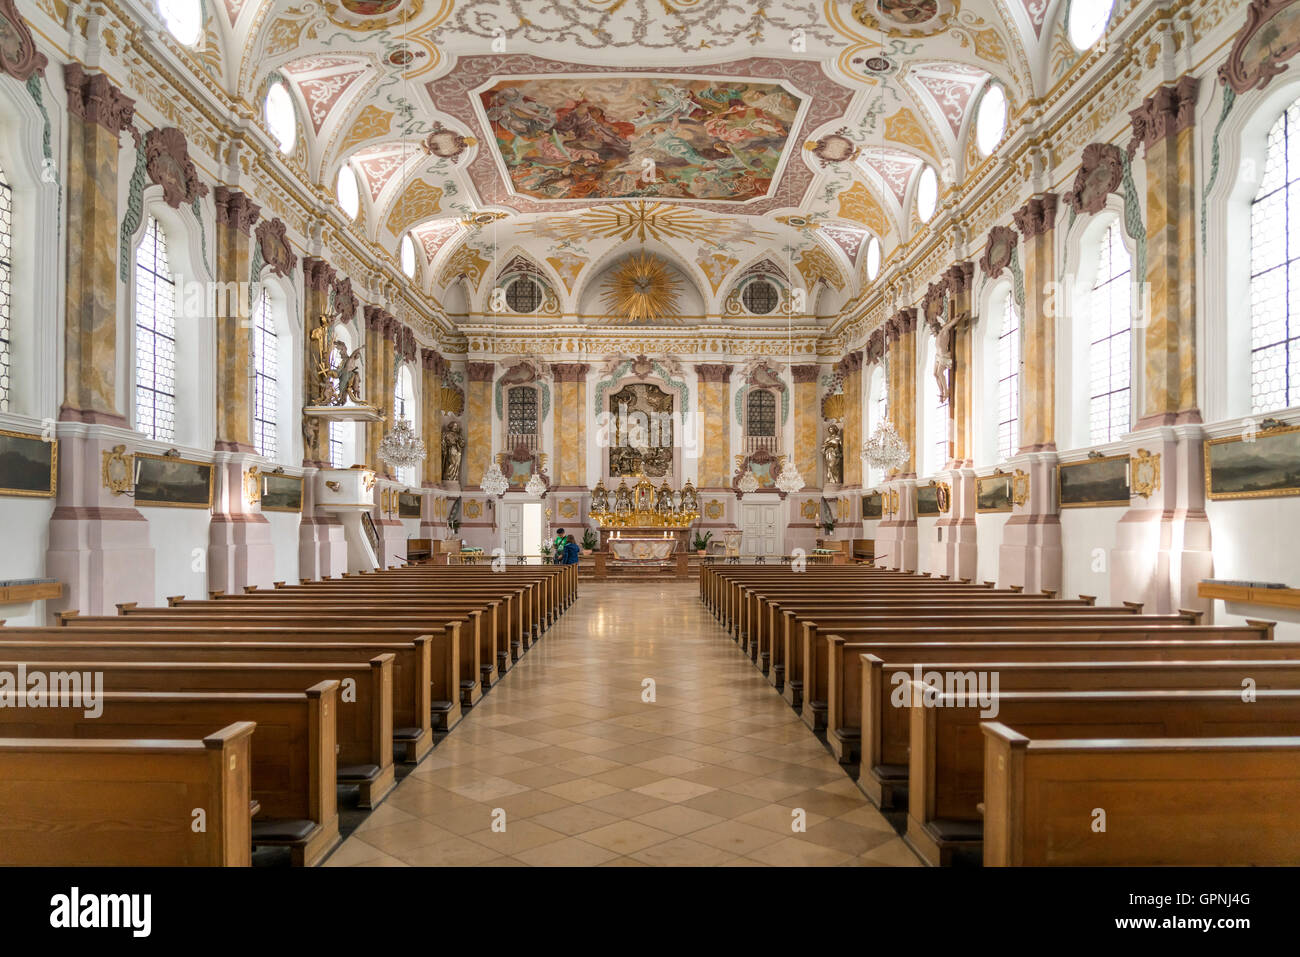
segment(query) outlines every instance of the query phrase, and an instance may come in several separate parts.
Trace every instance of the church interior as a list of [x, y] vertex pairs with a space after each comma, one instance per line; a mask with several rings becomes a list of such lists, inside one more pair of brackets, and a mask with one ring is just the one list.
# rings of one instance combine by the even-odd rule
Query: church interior
[[1300, 261], [1300, 0], [0, 0], [0, 865], [289, 866], [811, 866], [1270, 865], [1299, 863], [1300, 781]]

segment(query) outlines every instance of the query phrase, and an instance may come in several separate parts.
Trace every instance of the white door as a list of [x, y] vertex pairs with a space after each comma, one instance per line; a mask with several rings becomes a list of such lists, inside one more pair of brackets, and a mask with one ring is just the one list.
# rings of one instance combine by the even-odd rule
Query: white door
[[779, 505], [762, 503], [742, 504], [742, 554], [749, 555], [775, 556], [779, 554]]
[[501, 510], [504, 536], [504, 546], [507, 554], [512, 556], [520, 554], [523, 549], [523, 503], [505, 503], [500, 506]]
[[[521, 547], [519, 553], [535, 556], [539, 554], [542, 541], [542, 502], [529, 502], [522, 505]], [[531, 561], [540, 562], [539, 558], [533, 557]]]

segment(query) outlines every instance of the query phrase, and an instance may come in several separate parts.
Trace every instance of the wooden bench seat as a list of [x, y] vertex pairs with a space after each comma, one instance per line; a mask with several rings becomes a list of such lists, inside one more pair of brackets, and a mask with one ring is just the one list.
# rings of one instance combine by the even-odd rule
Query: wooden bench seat
[[[985, 738], [984, 866], [1102, 865], [1141, 866], [1293, 866], [1300, 863], [1300, 833], [1293, 810], [1300, 802], [1300, 737], [1281, 736], [1038, 740], [1024, 735], [997, 721], [981, 725]], [[1106, 831], [1097, 833], [1091, 826], [1097, 807], [1106, 811]]]
[[222, 728], [242, 720], [257, 724], [251, 740], [251, 800], [260, 807], [253, 823], [253, 845], [288, 846], [295, 866], [314, 866], [340, 842], [336, 784], [336, 729], [339, 682], [329, 679], [300, 692], [103, 692], [100, 714], [88, 716], [78, 707], [32, 709], [0, 708], [0, 738], [119, 739], [143, 738], [174, 740], [200, 739], [214, 728]]
[[341, 686], [336, 724], [338, 749], [336, 776], [339, 783], [359, 788], [362, 807], [374, 807], [395, 785], [392, 739], [392, 654], [384, 654], [362, 663], [319, 663], [119, 661], [73, 656], [76, 648], [67, 653], [52, 649], [46, 659], [22, 658], [7, 654], [0, 664], [0, 670], [16, 671], [20, 664], [28, 670], [102, 672], [105, 691], [294, 691], [308, 688], [323, 680], [338, 680]]
[[[0, 865], [16, 866], [248, 866], [251, 862], [250, 758], [255, 722], [240, 720], [197, 740], [130, 739], [0, 738], [0, 838]], [[205, 828], [197, 831], [193, 826], [195, 809], [205, 812]]]
[[[1093, 624], [1047, 624], [992, 626], [950, 624], [942, 627], [899, 627], [859, 628], [823, 637], [805, 636], [805, 675], [807, 683], [803, 711], [804, 722], [816, 730], [823, 717], [828, 745], [840, 763], [854, 763], [858, 754], [861, 706], [861, 655], [868, 652], [867, 643], [910, 641], [980, 642], [1053, 641], [1095, 642], [1108, 641], [1146, 641], [1175, 638], [1186, 640], [1270, 640], [1273, 635], [1273, 623], [1236, 626]], [[825, 687], [824, 713], [816, 696]]]

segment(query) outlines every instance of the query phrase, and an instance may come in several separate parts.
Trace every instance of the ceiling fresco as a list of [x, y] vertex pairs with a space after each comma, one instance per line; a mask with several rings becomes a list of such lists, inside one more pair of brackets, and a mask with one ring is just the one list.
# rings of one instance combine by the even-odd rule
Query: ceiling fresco
[[393, 254], [408, 230], [423, 255], [418, 280], [434, 299], [463, 278], [479, 303], [501, 254], [519, 249], [550, 274], [564, 311], [573, 311], [584, 286], [615, 257], [658, 244], [716, 310], [745, 269], [766, 255], [798, 283], [812, 284], [846, 298], [857, 294], [863, 250], [874, 235], [887, 255], [917, 228], [908, 206], [924, 166], [937, 170], [941, 194], [959, 185], [979, 156], [970, 144], [980, 94], [990, 81], [1003, 85], [1013, 114], [1047, 90], [1060, 70], [1059, 35], [1065, 0], [328, 0], [224, 0], [209, 9], [209, 30], [221, 43], [217, 80], [260, 117], [257, 99], [271, 76], [287, 80], [299, 117], [307, 175], [330, 190], [344, 162], [358, 174], [365, 208], [353, 227]]
[[515, 191], [539, 199], [621, 199], [647, 196], [678, 199], [744, 201], [768, 195], [779, 168], [803, 101], [779, 85], [738, 79], [719, 80], [654, 77], [574, 76], [500, 80], [479, 95], [485, 119], [492, 130], [499, 155]]

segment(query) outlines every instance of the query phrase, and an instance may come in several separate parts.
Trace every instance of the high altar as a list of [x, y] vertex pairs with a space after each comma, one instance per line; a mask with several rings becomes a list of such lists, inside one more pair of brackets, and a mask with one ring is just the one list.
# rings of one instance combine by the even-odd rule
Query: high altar
[[600, 548], [625, 561], [663, 561], [676, 552], [687, 551], [689, 528], [699, 518], [698, 499], [694, 488], [688, 480], [680, 492], [674, 493], [666, 479], [657, 490], [648, 477], [638, 472], [634, 486], [629, 488], [625, 478], [613, 492], [613, 503], [602, 481], [593, 490], [590, 516], [600, 527]]

